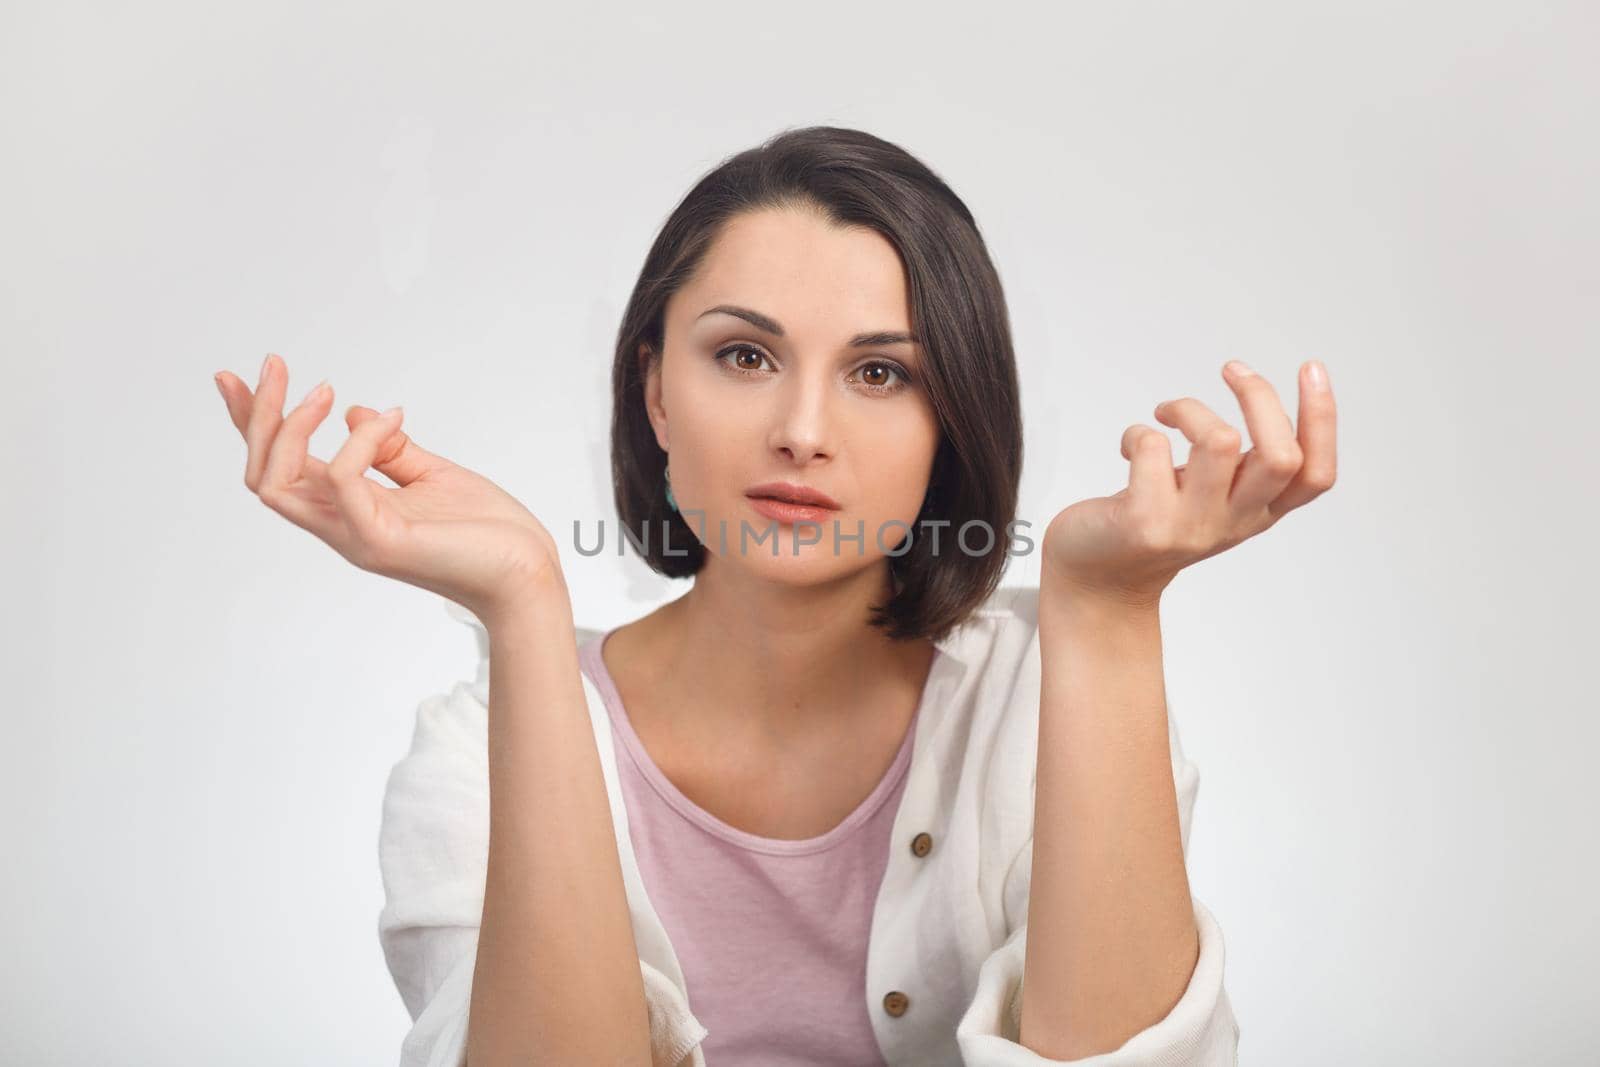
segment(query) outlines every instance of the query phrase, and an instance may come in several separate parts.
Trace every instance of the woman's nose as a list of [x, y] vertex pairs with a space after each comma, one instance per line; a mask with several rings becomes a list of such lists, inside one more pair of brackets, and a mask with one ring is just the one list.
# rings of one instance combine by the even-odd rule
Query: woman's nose
[[795, 375], [783, 389], [775, 391], [776, 408], [772, 415], [771, 448], [786, 454], [797, 464], [804, 464], [820, 456], [830, 455], [833, 448], [830, 438], [834, 418], [832, 407], [835, 401], [827, 382]]

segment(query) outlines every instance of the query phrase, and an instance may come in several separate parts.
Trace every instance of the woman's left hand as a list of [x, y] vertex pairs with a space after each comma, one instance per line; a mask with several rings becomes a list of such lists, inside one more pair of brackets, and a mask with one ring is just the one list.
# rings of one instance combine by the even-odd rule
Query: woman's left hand
[[1124, 432], [1120, 451], [1130, 462], [1129, 485], [1111, 496], [1085, 500], [1067, 507], [1049, 523], [1042, 544], [1041, 583], [1124, 604], [1155, 607], [1163, 590], [1182, 568], [1221, 552], [1272, 526], [1286, 513], [1319, 496], [1335, 483], [1335, 403], [1325, 370], [1317, 360], [1301, 365], [1298, 428], [1292, 425], [1271, 384], [1235, 360], [1224, 366], [1223, 376], [1239, 400], [1253, 448], [1241, 457], [1242, 434], [1194, 397], [1166, 401], [1154, 408], [1157, 421], [1180, 430], [1192, 445], [1187, 464], [1174, 468], [1168, 436], [1151, 426], [1135, 423]]

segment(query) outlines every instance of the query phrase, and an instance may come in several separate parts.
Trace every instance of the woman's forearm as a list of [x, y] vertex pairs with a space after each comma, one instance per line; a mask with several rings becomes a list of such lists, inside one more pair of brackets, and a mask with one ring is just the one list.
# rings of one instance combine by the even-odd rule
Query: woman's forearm
[[1110, 1051], [1166, 1015], [1179, 1000], [1192, 975], [1199, 949], [1185, 864], [1169, 744], [1158, 608], [1111, 604], [1043, 588], [1039, 610], [1042, 674], [1033, 853], [1020, 1042], [1044, 1057], [1070, 1059]]
[[490, 653], [488, 748], [491, 815], [486, 884], [470, 1011], [468, 1062], [474, 1067], [537, 1063], [651, 1064], [648, 1010], [602, 771], [578, 665], [575, 628], [564, 584], [557, 584], [488, 621]]

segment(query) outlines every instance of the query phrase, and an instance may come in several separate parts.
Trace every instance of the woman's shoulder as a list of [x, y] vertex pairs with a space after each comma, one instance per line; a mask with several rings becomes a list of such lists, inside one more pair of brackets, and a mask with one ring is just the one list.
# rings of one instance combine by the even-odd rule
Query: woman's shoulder
[[955, 628], [936, 644], [941, 651], [991, 682], [1008, 685], [1018, 671], [1026, 668], [1030, 650], [1037, 648], [1039, 586], [1035, 585], [1010, 585], [997, 588]]
[[973, 615], [999, 620], [1003, 627], [1014, 629], [1037, 629], [1039, 586], [1020, 584], [1016, 585], [1002, 585], [992, 592], [974, 611]]

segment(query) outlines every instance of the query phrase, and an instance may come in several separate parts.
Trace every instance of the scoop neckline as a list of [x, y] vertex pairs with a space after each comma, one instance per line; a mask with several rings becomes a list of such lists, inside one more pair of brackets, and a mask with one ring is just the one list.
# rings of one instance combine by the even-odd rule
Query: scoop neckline
[[841, 822], [820, 835], [802, 839], [786, 839], [761, 836], [730, 825], [697, 804], [673, 784], [651, 756], [631, 724], [616, 684], [605, 664], [602, 652], [604, 644], [620, 626], [600, 631], [580, 649], [580, 660], [598, 689], [614, 731], [634, 765], [659, 796], [679, 814], [708, 833], [748, 851], [791, 856], [817, 853], [839, 846], [878, 812], [908, 773], [916, 736], [943, 652], [936, 647], [917, 704], [894, 759], [873, 790]]

